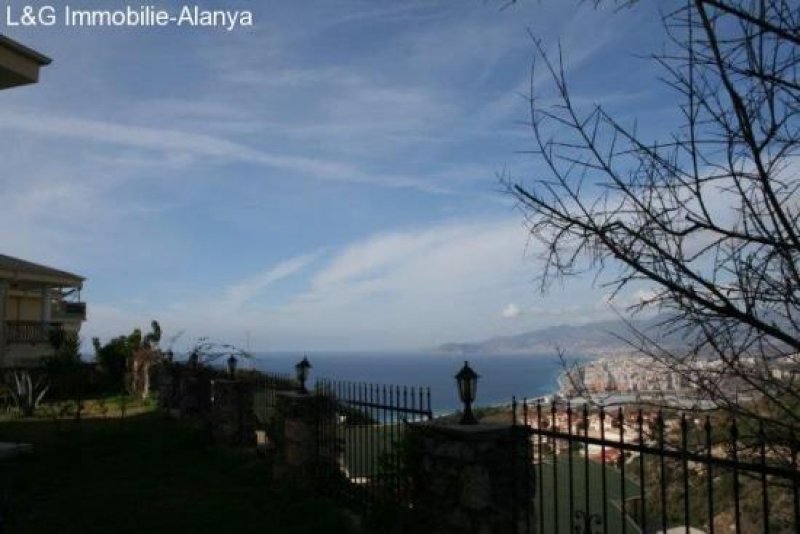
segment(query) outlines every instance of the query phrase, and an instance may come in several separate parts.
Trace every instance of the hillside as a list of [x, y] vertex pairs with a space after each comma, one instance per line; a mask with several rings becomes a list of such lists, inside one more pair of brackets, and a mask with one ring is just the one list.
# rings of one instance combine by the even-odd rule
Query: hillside
[[[549, 327], [512, 336], [500, 336], [477, 342], [455, 342], [443, 344], [435, 349], [438, 354], [484, 355], [501, 354], [508, 355], [553, 354], [558, 346], [571, 356], [596, 356], [632, 352], [632, 348], [620, 338], [631, 338], [629, 329], [621, 320], [612, 320], [576, 325], [562, 325]], [[651, 319], [632, 322], [637, 328], [651, 335], [656, 331], [655, 326], [659, 319]], [[672, 346], [681, 344], [681, 340], [673, 336], [667, 336], [663, 341]]]

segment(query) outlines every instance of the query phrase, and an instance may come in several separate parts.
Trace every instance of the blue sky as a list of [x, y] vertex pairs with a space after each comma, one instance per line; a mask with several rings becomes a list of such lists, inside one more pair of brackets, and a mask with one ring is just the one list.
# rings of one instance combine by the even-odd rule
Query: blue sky
[[[525, 152], [533, 145], [524, 123], [533, 54], [528, 28], [552, 49], [561, 41], [576, 101], [583, 105], [602, 104], [624, 121], [638, 120], [646, 136], [658, 136], [675, 122], [674, 98], [656, 80], [659, 70], [641, 55], [659, 51], [665, 40], [654, 5], [646, 3], [621, 11], [594, 9], [579, 2], [529, 1], [500, 11], [501, 3], [477, 1], [321, 1], [207, 2], [200, 5], [254, 10], [255, 27], [233, 31], [183, 28], [155, 29], [0, 28], [4, 33], [54, 58], [38, 85], [0, 93], [1, 224], [0, 251], [84, 274], [89, 316], [83, 335], [107, 338], [158, 318], [169, 336], [181, 331], [184, 344], [202, 335], [243, 346], [248, 332], [253, 350], [410, 349], [610, 317], [604, 289], [587, 280], [573, 281], [542, 296], [535, 285], [537, 243], [529, 241], [512, 201], [499, 192], [498, 172], [528, 179], [541, 176], [542, 166]], [[111, 7], [125, 3], [74, 0], [73, 7]], [[539, 74], [534, 81], [546, 92], [550, 82]], [[153, 0], [158, 7], [179, 4]]]

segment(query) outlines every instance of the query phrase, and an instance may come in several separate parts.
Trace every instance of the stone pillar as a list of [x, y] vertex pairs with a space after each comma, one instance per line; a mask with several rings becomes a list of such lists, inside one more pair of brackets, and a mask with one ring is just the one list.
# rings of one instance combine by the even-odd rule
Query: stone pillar
[[181, 371], [179, 377], [177, 397], [178, 412], [181, 417], [204, 417], [209, 412], [211, 395], [210, 390], [210, 377], [206, 371], [201, 368], [184, 367]]
[[276, 456], [274, 474], [276, 478], [289, 480], [300, 486], [308, 487], [340, 475], [340, 458], [342, 449], [338, 441], [336, 429], [337, 423], [335, 405], [327, 396], [290, 391], [276, 393], [275, 442]]
[[158, 368], [157, 382], [158, 400], [158, 404], [159, 408], [169, 411], [177, 416], [177, 406], [178, 388], [180, 379], [179, 372], [179, 368], [171, 362], [163, 362]]
[[253, 445], [255, 441], [255, 418], [253, 396], [253, 390], [250, 383], [228, 379], [216, 379], [211, 381], [211, 427], [215, 440], [221, 442], [233, 445]]
[[419, 531], [431, 534], [487, 534], [500, 533], [529, 534], [534, 532], [536, 523], [533, 507], [535, 486], [529, 439], [526, 431], [521, 427], [497, 424], [460, 425], [449, 423], [425, 422], [409, 424], [408, 431], [414, 510]]

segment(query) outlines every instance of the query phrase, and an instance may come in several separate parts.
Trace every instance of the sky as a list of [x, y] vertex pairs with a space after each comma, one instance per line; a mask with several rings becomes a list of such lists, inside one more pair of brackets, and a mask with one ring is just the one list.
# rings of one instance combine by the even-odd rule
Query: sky
[[[532, 82], [544, 92], [553, 84], [541, 71], [531, 74], [533, 33], [554, 53], [560, 43], [575, 101], [584, 107], [601, 104], [623, 121], [639, 121], [644, 135], [658, 137], [675, 121], [675, 99], [657, 79], [661, 71], [646, 56], [665, 46], [656, 3], [645, 2], [628, 9], [594, 9], [589, 3], [550, 0], [519, 2], [509, 7], [491, 0], [200, 1], [202, 8], [253, 10], [253, 28], [131, 28], [3, 27], [1, 32], [53, 58], [37, 85], [2, 92], [0, 102], [0, 252], [84, 275], [88, 317], [81, 336], [107, 339], [158, 319], [168, 337], [179, 336], [178, 346], [203, 337], [256, 350], [410, 350], [613, 317], [605, 288], [590, 277], [555, 285], [543, 295], [535, 281], [541, 269], [539, 244], [529, 237], [512, 199], [502, 192], [499, 175], [526, 181], [543, 176], [542, 164], [532, 155], [526, 98]], [[75, 0], [69, 5], [85, 8], [139, 6], [121, 1]], [[182, 4], [153, 0], [147, 4], [175, 10]], [[13, 9], [45, 3], [10, 1]], [[637, 295], [619, 295], [616, 306]]]

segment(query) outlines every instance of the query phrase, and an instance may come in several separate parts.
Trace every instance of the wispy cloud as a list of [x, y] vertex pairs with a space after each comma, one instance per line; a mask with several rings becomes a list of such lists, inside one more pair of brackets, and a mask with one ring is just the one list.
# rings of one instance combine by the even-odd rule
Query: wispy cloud
[[521, 313], [520, 309], [515, 303], [510, 303], [502, 310], [501, 315], [503, 318], [510, 319], [515, 319], [519, 317]]
[[[17, 37], [54, 56], [39, 85], [0, 96], [1, 226], [14, 229], [0, 236], [0, 250], [85, 273], [90, 310], [87, 334], [113, 335], [156, 317], [169, 329], [233, 340], [249, 329], [268, 347], [410, 347], [518, 331], [556, 321], [577, 321], [594, 314], [599, 295], [583, 282], [541, 297], [531, 282], [539, 267], [525, 252], [527, 235], [501, 195], [495, 195], [497, 170], [529, 177], [537, 169], [524, 152], [526, 108], [518, 93], [527, 91], [532, 52], [526, 26], [553, 42], [561, 37], [571, 75], [577, 74], [576, 98], [602, 91], [620, 102], [651, 87], [620, 65], [623, 45], [641, 53], [648, 42], [628, 39], [634, 9], [611, 16], [592, 9], [564, 10], [559, 2], [521, 3], [502, 13], [496, 3], [449, 4], [415, 0], [392, 6], [361, 0], [256, 3], [230, 0], [258, 11], [255, 30], [229, 33], [155, 32], [146, 40], [128, 32], [21, 31]], [[612, 71], [622, 87], [599, 78]]]
[[[201, 160], [197, 163], [227, 163], [236, 162], [251, 163], [294, 173], [302, 177], [343, 182], [367, 184], [392, 188], [414, 188], [430, 192], [443, 193], [447, 190], [414, 178], [400, 175], [372, 175], [352, 165], [329, 160], [270, 153], [219, 137], [177, 130], [146, 127], [68, 117], [42, 117], [38, 114], [27, 114], [15, 112], [0, 113], [0, 129], [28, 132], [37, 135], [51, 136], [71, 141], [78, 139], [104, 145], [114, 145], [145, 150], [173, 158], [177, 155], [184, 155], [188, 161]], [[150, 156], [143, 153], [142, 158], [146, 160]]]
[[230, 286], [227, 290], [224, 301], [227, 306], [234, 310], [238, 310], [245, 303], [258, 297], [260, 293], [273, 284], [298, 273], [307, 268], [319, 257], [320, 253], [311, 253], [284, 261], [264, 271]]

